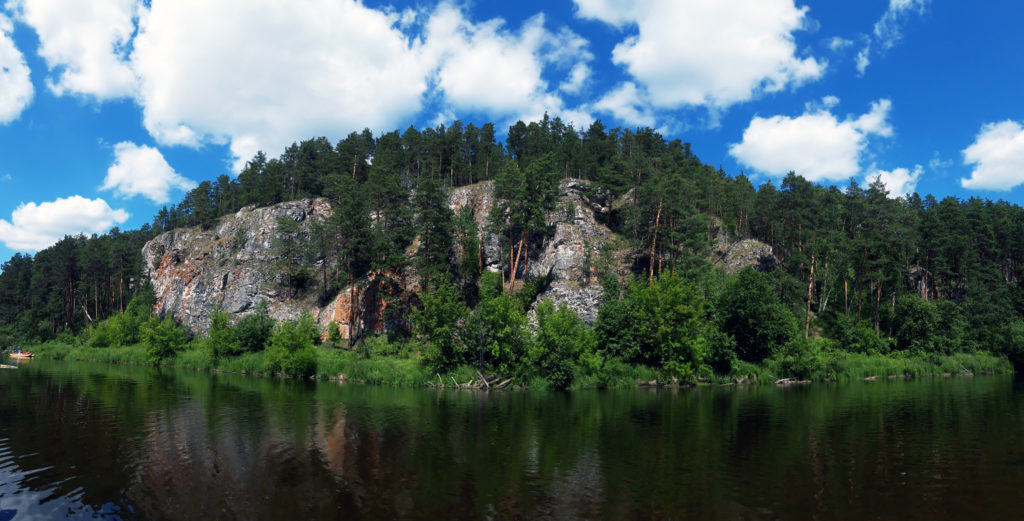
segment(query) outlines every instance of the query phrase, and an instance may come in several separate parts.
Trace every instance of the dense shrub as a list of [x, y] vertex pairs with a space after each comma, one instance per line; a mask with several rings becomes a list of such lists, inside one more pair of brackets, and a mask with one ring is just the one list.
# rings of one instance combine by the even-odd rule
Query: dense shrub
[[153, 364], [159, 364], [175, 352], [183, 348], [187, 341], [187, 335], [183, 328], [169, 318], [160, 319], [152, 316], [141, 328], [142, 340], [146, 347], [146, 351], [149, 358], [149, 362]]
[[[282, 373], [286, 375], [297, 377], [310, 377], [316, 373], [316, 355], [314, 345], [314, 341], [316, 329], [312, 317], [307, 313], [297, 322], [284, 322], [280, 323], [271, 338], [264, 357], [264, 371], [271, 373]], [[309, 333], [312, 328], [313, 334]]]
[[262, 301], [255, 307], [255, 312], [242, 318], [234, 327], [235, 334], [239, 349], [244, 352], [255, 352], [263, 350], [266, 346], [272, 334], [275, 323], [274, 319], [269, 316], [269, 309], [266, 301]]
[[451, 280], [449, 275], [446, 273], [439, 276], [429, 289], [421, 295], [422, 308], [413, 312], [413, 322], [416, 332], [430, 342], [431, 347], [428, 362], [435, 370], [445, 371], [465, 362], [465, 349], [458, 337], [458, 324], [468, 313], [468, 309], [460, 299], [460, 293]]
[[556, 309], [549, 299], [539, 303], [536, 310], [537, 328], [535, 339], [532, 346], [530, 359], [531, 363], [554, 389], [567, 389], [572, 382], [577, 363], [581, 356], [594, 350], [595, 338], [592, 332], [574, 312], [563, 304]]
[[792, 313], [782, 304], [769, 277], [751, 268], [745, 268], [728, 285], [722, 295], [717, 307], [722, 330], [735, 338], [737, 357], [741, 360], [757, 363], [770, 356], [793, 338], [797, 330], [796, 320]]
[[529, 345], [529, 332], [526, 327], [527, 323], [520, 298], [503, 294], [498, 296], [481, 301], [467, 319], [461, 334], [469, 350], [468, 354], [478, 366], [493, 370], [503, 375], [512, 375], [526, 369], [521, 363]]
[[598, 337], [603, 340], [604, 346], [601, 350], [606, 357], [622, 358], [629, 363], [659, 366], [675, 376], [689, 377], [703, 364], [708, 348], [705, 333], [707, 318], [703, 299], [695, 286], [678, 276], [665, 274], [650, 282], [636, 281], [628, 287], [624, 300], [606, 302], [601, 308], [596, 326]]
[[241, 352], [241, 347], [236, 336], [236, 334], [230, 323], [229, 315], [222, 308], [218, 308], [210, 313], [210, 323], [207, 337], [205, 341], [209, 349], [215, 358], [230, 356], [235, 356]]

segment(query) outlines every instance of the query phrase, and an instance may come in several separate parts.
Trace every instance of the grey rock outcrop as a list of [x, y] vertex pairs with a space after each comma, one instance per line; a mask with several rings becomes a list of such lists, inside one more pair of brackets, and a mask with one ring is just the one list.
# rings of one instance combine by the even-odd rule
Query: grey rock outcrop
[[[197, 228], [177, 229], [160, 235], [145, 245], [143, 252], [146, 274], [155, 289], [157, 313], [173, 316], [200, 334], [208, 329], [210, 313], [218, 304], [236, 319], [252, 312], [260, 302], [267, 302], [271, 316], [278, 320], [295, 320], [305, 311], [312, 313], [323, 331], [332, 321], [338, 324], [344, 337], [353, 329], [383, 331], [389, 329], [386, 308], [397, 300], [409, 305], [420, 288], [414, 266], [397, 273], [373, 273], [354, 293], [343, 287], [327, 304], [319, 305], [313, 292], [296, 298], [279, 273], [279, 259], [272, 246], [277, 232], [277, 219], [287, 217], [299, 223], [300, 233], [308, 233], [311, 222], [331, 216], [331, 207], [325, 199], [306, 199], [263, 208], [247, 208], [220, 219], [214, 228], [204, 231]], [[545, 219], [552, 234], [531, 247], [527, 263], [528, 273], [547, 282], [538, 300], [550, 299], [557, 305], [565, 304], [587, 322], [595, 321], [603, 292], [595, 277], [599, 263], [622, 278], [627, 275], [628, 250], [612, 232], [595, 218], [595, 212], [607, 211], [602, 204], [587, 197], [586, 182], [567, 179], [560, 184], [560, 203]], [[500, 238], [487, 231], [486, 223], [494, 203], [492, 181], [451, 189], [447, 200], [456, 213], [471, 211], [481, 232], [482, 267], [495, 272], [501, 268]]]
[[171, 315], [197, 332], [204, 332], [208, 327], [210, 313], [218, 304], [231, 315], [242, 316], [251, 313], [260, 302], [268, 302], [270, 315], [277, 320], [293, 320], [298, 318], [303, 310], [319, 311], [309, 301], [292, 299], [289, 291], [283, 287], [276, 264], [278, 259], [272, 248], [279, 218], [290, 218], [300, 223], [300, 229], [307, 232], [310, 222], [331, 215], [330, 205], [324, 199], [309, 199], [260, 208], [245, 208], [234, 214], [221, 218], [215, 227], [204, 231], [196, 227], [176, 229], [159, 235], [145, 245], [142, 252], [145, 274], [154, 288], [157, 312], [162, 315]]
[[597, 282], [597, 265], [602, 260], [607, 261], [607, 266], [621, 278], [627, 276], [626, 261], [628, 249], [609, 228], [598, 222], [595, 216], [595, 206], [600, 211], [601, 206], [593, 203], [586, 195], [584, 182], [569, 178], [560, 183], [560, 203], [546, 218], [548, 226], [554, 230], [553, 236], [546, 240], [536, 259], [531, 259], [528, 272], [535, 277], [545, 277], [551, 282], [539, 296], [538, 302], [549, 298], [556, 307], [564, 304], [586, 322], [591, 324], [597, 317], [597, 312], [602, 300], [602, 288]]
[[718, 219], [713, 219], [711, 224], [713, 242], [711, 255], [709, 259], [712, 265], [721, 267], [731, 274], [737, 273], [747, 266], [764, 271], [769, 271], [777, 264], [771, 246], [754, 239], [734, 239], [729, 237], [721, 223]]

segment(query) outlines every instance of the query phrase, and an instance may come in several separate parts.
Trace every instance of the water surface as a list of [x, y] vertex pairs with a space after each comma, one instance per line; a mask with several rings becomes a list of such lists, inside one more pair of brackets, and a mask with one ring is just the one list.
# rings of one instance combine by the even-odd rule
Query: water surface
[[762, 387], [560, 393], [485, 393], [339, 385], [168, 370], [34, 360], [16, 370], [0, 370], [0, 519], [470, 519], [854, 519], [1017, 518], [1024, 476], [1024, 388], [1008, 376], [861, 382], [788, 388]]

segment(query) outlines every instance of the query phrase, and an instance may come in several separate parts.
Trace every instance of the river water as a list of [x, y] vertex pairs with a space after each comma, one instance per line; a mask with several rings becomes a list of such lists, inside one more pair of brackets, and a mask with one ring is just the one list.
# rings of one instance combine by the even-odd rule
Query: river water
[[0, 370], [0, 519], [437, 519], [907, 519], [1020, 518], [1019, 492], [1024, 489], [1024, 387], [1010, 376], [862, 382], [783, 388], [773, 386], [571, 393], [434, 391], [253, 378], [172, 370], [33, 360], [15, 370]]

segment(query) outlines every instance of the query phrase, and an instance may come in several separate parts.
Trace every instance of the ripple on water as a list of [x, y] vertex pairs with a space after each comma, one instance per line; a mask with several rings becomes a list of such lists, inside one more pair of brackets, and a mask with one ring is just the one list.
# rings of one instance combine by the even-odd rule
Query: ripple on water
[[46, 486], [37, 486], [32, 483], [43, 480], [33, 479], [36, 475], [46, 474], [52, 467], [22, 468], [21, 464], [27, 457], [17, 455], [12, 451], [9, 438], [0, 437], [0, 521], [16, 519], [20, 521], [63, 519], [109, 519], [113, 520], [134, 519], [133, 513], [112, 503], [107, 503], [96, 507], [83, 503], [83, 488], [79, 486], [65, 491], [61, 485], [73, 478], [47, 482]]

